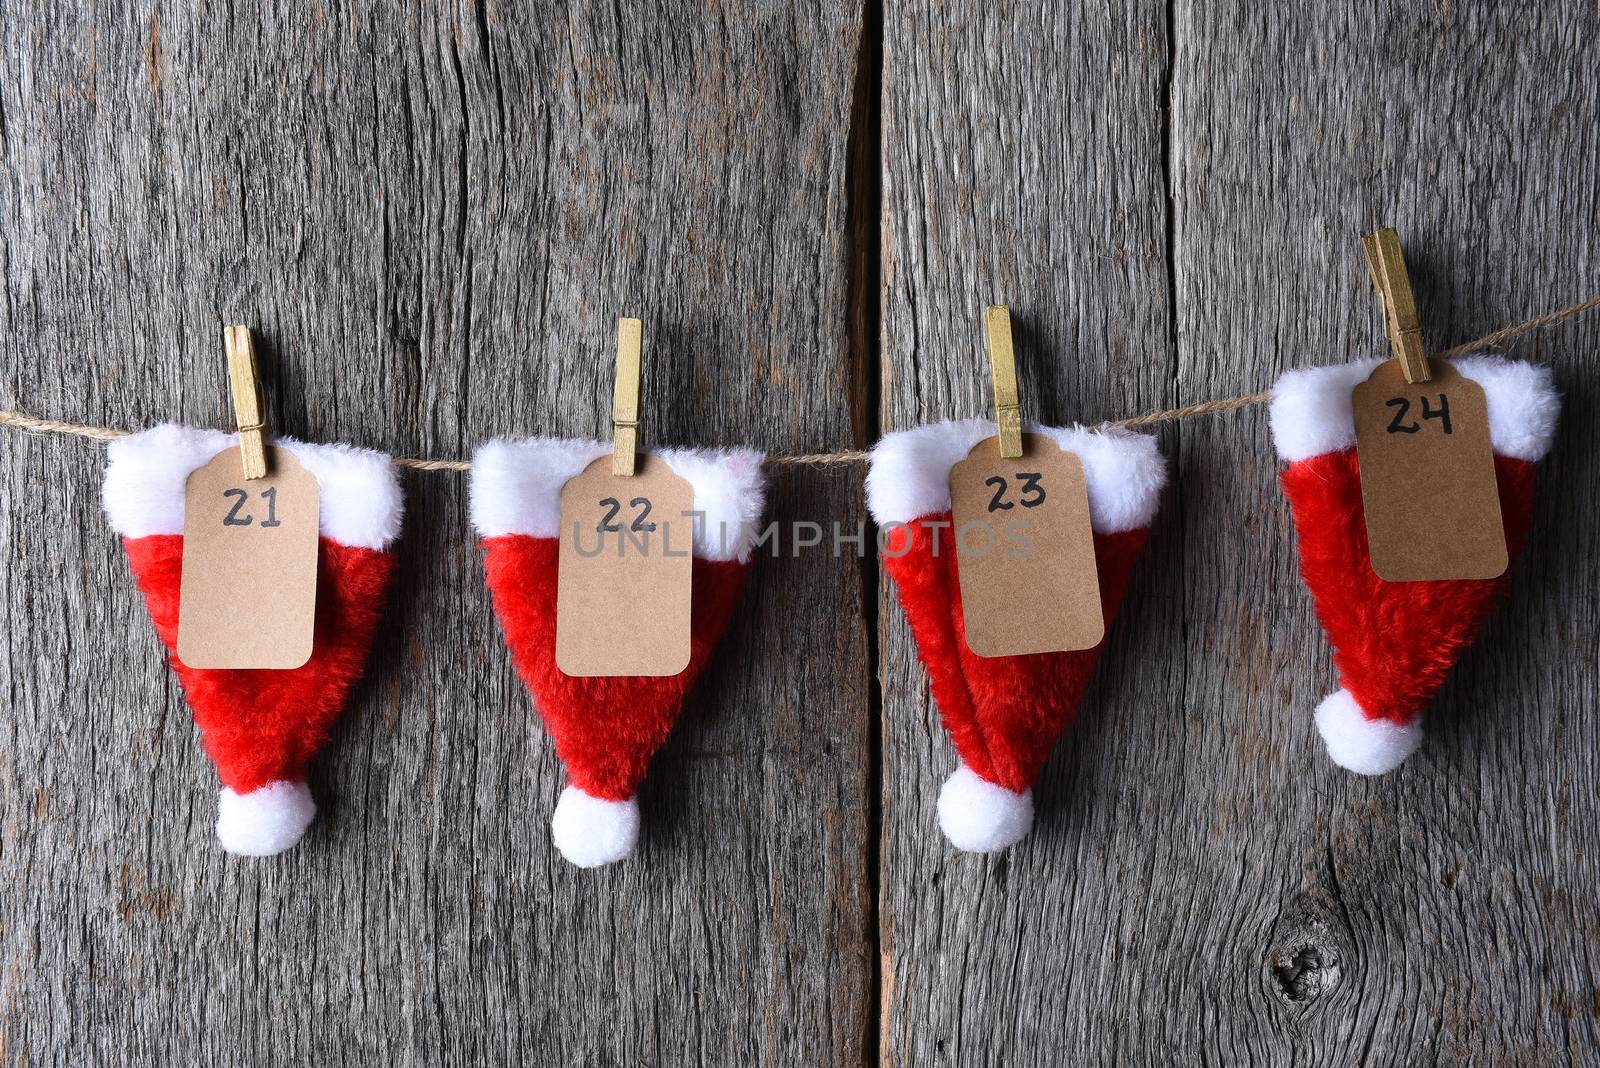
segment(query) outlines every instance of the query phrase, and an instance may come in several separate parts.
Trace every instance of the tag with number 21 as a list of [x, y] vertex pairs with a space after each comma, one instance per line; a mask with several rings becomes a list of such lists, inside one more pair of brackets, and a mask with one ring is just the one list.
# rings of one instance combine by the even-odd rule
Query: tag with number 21
[[269, 448], [269, 477], [245, 481], [239, 449], [227, 448], [189, 476], [186, 493], [177, 657], [190, 668], [291, 669], [305, 664], [312, 654], [316, 603], [320, 492], [317, 479], [284, 448]]

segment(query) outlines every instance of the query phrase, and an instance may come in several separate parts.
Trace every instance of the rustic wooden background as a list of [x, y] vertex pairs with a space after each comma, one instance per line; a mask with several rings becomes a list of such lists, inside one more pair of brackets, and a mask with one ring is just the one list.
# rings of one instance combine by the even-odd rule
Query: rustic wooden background
[[[214, 847], [214, 780], [98, 503], [99, 449], [76, 439], [0, 436], [4, 728], [0, 728], [0, 1061], [19, 1064], [1538, 1065], [1600, 1063], [1600, 572], [1595, 567], [1600, 316], [1541, 332], [1516, 350], [1555, 367], [1569, 406], [1515, 593], [1437, 703], [1425, 748], [1396, 775], [1364, 781], [1327, 762], [1309, 717], [1333, 673], [1301, 586], [1260, 409], [1163, 429], [1175, 483], [1081, 721], [1044, 776], [1033, 837], [997, 859], [956, 855], [938, 835], [932, 802], [953, 761], [900, 612], [870, 560], [763, 559], [733, 631], [644, 790], [645, 838], [636, 860], [596, 873], [568, 867], [547, 841], [561, 771], [502, 650], [456, 474], [412, 474], [400, 579], [368, 676], [313, 783], [323, 814], [301, 847], [272, 862], [239, 861]], [[884, 430], [986, 410], [979, 309], [1003, 299], [1017, 314], [1026, 406], [1046, 421], [1088, 420], [1263, 388], [1281, 369], [1383, 350], [1357, 237], [1385, 222], [1405, 235], [1430, 339], [1449, 345], [1600, 291], [1600, 16], [1591, 4], [883, 3], [605, 4], [91, 6], [18, 0], [0, 8], [0, 406], [115, 427], [226, 417], [221, 325], [251, 322], [266, 352], [275, 427], [414, 455], [461, 456], [489, 435], [601, 431], [614, 315], [645, 318], [647, 437], [813, 452], [864, 444]], [[785, 470], [773, 478], [771, 517], [861, 522], [860, 469]]]

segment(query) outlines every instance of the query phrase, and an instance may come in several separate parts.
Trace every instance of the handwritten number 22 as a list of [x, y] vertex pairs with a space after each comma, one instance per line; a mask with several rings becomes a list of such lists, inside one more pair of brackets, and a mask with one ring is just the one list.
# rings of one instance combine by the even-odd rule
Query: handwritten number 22
[[[1419, 421], [1405, 422], [1410, 409], [1410, 401], [1402, 396], [1388, 399], [1386, 406], [1396, 409], [1395, 414], [1388, 425], [1387, 433], [1397, 433], [1414, 434], [1423, 429]], [[1438, 394], [1439, 407], [1434, 409], [1425, 395], [1419, 398], [1421, 406], [1421, 416], [1422, 420], [1437, 419], [1441, 421], [1443, 433], [1448, 435], [1452, 433], [1448, 397], [1445, 393]]]
[[[628, 506], [639, 510], [629, 527], [631, 532], [650, 532], [656, 529], [655, 522], [647, 522], [652, 506], [649, 499], [641, 496], [629, 500]], [[623, 528], [614, 522], [623, 507], [617, 498], [609, 497], [597, 502], [602, 506], [608, 508], [599, 525], [599, 530], [603, 532], [620, 532]]]
[[[250, 497], [247, 490], [235, 487], [224, 491], [223, 496], [234, 501], [223, 521], [223, 526], [251, 526], [255, 517], [247, 513], [241, 515], [241, 511]], [[272, 487], [261, 491], [260, 495], [267, 504], [267, 518], [260, 523], [261, 528], [274, 528], [280, 526], [281, 522], [276, 516], [276, 505], [277, 487]]]

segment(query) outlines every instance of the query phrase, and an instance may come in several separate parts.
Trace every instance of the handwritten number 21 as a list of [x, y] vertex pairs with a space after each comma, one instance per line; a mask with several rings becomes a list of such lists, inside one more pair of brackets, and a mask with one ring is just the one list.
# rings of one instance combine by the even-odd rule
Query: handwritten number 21
[[[223, 526], [251, 526], [255, 518], [247, 513], [241, 515], [241, 510], [249, 499], [248, 491], [241, 488], [230, 488], [223, 492], [223, 497], [232, 499], [234, 503], [223, 520]], [[281, 521], [276, 517], [276, 505], [277, 487], [272, 487], [261, 491], [260, 495], [267, 504], [267, 518], [260, 523], [261, 528], [274, 528], [281, 525]]]

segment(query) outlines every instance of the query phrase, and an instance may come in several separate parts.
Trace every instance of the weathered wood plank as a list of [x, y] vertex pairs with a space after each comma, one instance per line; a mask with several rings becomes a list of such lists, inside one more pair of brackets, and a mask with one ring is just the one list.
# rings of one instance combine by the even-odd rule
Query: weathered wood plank
[[[252, 322], [265, 353], [274, 426], [285, 433], [457, 457], [491, 434], [598, 433], [606, 426], [615, 315], [646, 321], [645, 440], [820, 451], [852, 440], [845, 302], [846, 141], [860, 17], [853, 4], [713, 10], [577, 3], [404, 8], [158, 6], [154, 14], [22, 4], [0, 12], [0, 295], [0, 404], [110, 425], [225, 419], [220, 325]], [[562, 774], [505, 653], [486, 598], [461, 475], [412, 475], [398, 586], [369, 674], [313, 783], [324, 815], [300, 848], [271, 863], [227, 859], [213, 844], [214, 780], [98, 505], [99, 451], [77, 442], [8, 436], [0, 446], [7, 739], [0, 752], [0, 1061], [79, 1064], [860, 1063], [871, 1027], [867, 642], [857, 570], [815, 559], [763, 561], [728, 641], [645, 787], [642, 855], [612, 871], [579, 872], [552, 853], [546, 825]], [[791, 519], [857, 514], [859, 482], [831, 475], [780, 474], [770, 514]]]
[[[1213, 948], [1157, 923], [1151, 934], [1211, 972], [1238, 980], [1188, 1000], [1189, 1014], [1213, 1019], [1193, 1043], [1215, 1061], [1289, 1060], [1305, 1064], [1583, 1064], [1600, 1041], [1600, 859], [1596, 855], [1600, 728], [1594, 721], [1597, 575], [1579, 546], [1592, 541], [1600, 454], [1586, 433], [1600, 328], [1590, 319], [1520, 342], [1517, 354], [1551, 363], [1568, 398], [1566, 425], [1542, 474], [1546, 489], [1511, 598], [1461, 665], [1428, 718], [1426, 746], [1394, 776], [1363, 781], [1326, 761], [1309, 713], [1334, 684], [1330, 658], [1296, 578], [1287, 517], [1267, 463], [1226, 464], [1225, 457], [1264, 457], [1270, 443], [1260, 417], [1184, 427], [1183, 572], [1206, 629], [1185, 655], [1186, 707], [1235, 721], [1226, 735], [1198, 742], [1194, 765], [1209, 774], [1187, 780], [1177, 831], [1191, 841], [1239, 838], [1249, 845], [1241, 858], [1198, 852], [1171, 889], [1207, 918]], [[1357, 237], [1385, 224], [1403, 235], [1428, 339], [1447, 347], [1592, 293], [1600, 268], [1593, 236], [1600, 216], [1600, 87], [1558, 73], [1595, 65], [1600, 19], [1571, 5], [1407, 11], [1384, 6], [1281, 10], [1268, 22], [1249, 12], [1180, 4], [1173, 126], [1180, 373], [1185, 399], [1233, 389], [1242, 372], [1263, 383], [1283, 368], [1387, 351]], [[1220, 516], [1250, 517], [1258, 542], [1205, 537]]]
[[[1039, 786], [1040, 817], [1033, 838], [1000, 860], [955, 855], [939, 840], [932, 801], [955, 760], [939, 729], [898, 608], [884, 607], [883, 1060], [897, 1064], [1582, 1064], [1596, 1047], [1600, 865], [1596, 860], [1596, 576], [1579, 547], [1592, 540], [1599, 451], [1585, 430], [1599, 327], [1586, 321], [1544, 333], [1518, 350], [1556, 365], [1570, 406], [1516, 594], [1457, 673], [1430, 719], [1431, 740], [1406, 768], [1384, 780], [1359, 780], [1326, 761], [1309, 713], [1333, 682], [1330, 661], [1301, 586], [1262, 411], [1195, 421], [1163, 433], [1177, 481], [1080, 723]], [[1285, 367], [1383, 351], [1381, 329], [1356, 240], [1387, 222], [1406, 236], [1430, 338], [1446, 345], [1589, 294], [1595, 280], [1599, 90], [1561, 74], [1594, 65], [1597, 20], [1572, 8], [1407, 14], [1353, 7], [1254, 8], [1177, 4], [1168, 60], [1163, 8], [1082, 13], [1063, 3], [1005, 21], [973, 7], [927, 17], [917, 5], [890, 5], [885, 143], [885, 416], [895, 427], [984, 409], [976, 306], [997, 296], [1037, 310], [1030, 380], [1046, 380], [1040, 414], [1058, 421], [1257, 390]], [[1161, 254], [1127, 263], [1110, 255], [1125, 232], [1159, 245], [1171, 211], [1171, 320]], [[1171, 67], [1170, 134], [1160, 127]], [[1101, 352], [1143, 354], [1120, 366]]]
[[[852, 568], [816, 557], [765, 563], [728, 646], [646, 788], [647, 840], [638, 863], [584, 877], [550, 854], [544, 825], [560, 779], [489, 618], [457, 476], [413, 476], [401, 585], [372, 672], [315, 783], [325, 816], [302, 849], [274, 864], [239, 865], [211, 845], [212, 781], [97, 506], [98, 454], [85, 445], [8, 436], [0, 449], [9, 744], [0, 747], [0, 1050], [30, 1063], [264, 1062], [855, 1063], [876, 1026], [885, 1063], [1562, 1063], [1595, 1047], [1600, 864], [1594, 862], [1596, 577], [1584, 566], [1600, 458], [1584, 429], [1597, 327], [1581, 322], [1522, 346], [1559, 366], [1571, 409], [1518, 591], [1440, 702], [1429, 747], [1397, 777], [1364, 783], [1327, 765], [1308, 720], [1332, 673], [1299, 584], [1260, 412], [1165, 430], [1176, 485], [1078, 728], [1040, 785], [1036, 835], [1004, 859], [957, 857], [939, 839], [931, 803], [952, 762], [897, 608], [883, 593], [882, 1018], [872, 1020], [867, 656]], [[2, 404], [111, 424], [224, 416], [219, 325], [246, 318], [262, 330], [281, 430], [411, 451], [461, 455], [485, 435], [603, 430], [612, 315], [642, 313], [656, 438], [825, 450], [862, 433], [862, 352], [847, 353], [844, 157], [860, 19], [854, 6], [711, 16], [683, 7], [631, 24], [618, 8], [582, 4], [535, 17], [486, 8], [385, 13], [83, 15], [22, 6], [0, 13]], [[1595, 276], [1597, 88], [1564, 73], [1594, 65], [1595, 17], [1528, 7], [1503, 13], [1213, 10], [1134, 4], [1093, 11], [887, 5], [884, 103], [883, 420], [889, 428], [985, 410], [981, 305], [1014, 304], [1029, 412], [1063, 422], [1260, 388], [1282, 367], [1382, 349], [1354, 237], [1384, 221], [1406, 234], [1431, 337], [1446, 343], [1586, 294]], [[823, 521], [860, 515], [855, 477], [783, 474], [771, 513]]]
[[[1162, 406], [1175, 399], [1167, 253], [1164, 104], [1167, 58], [1165, 5], [1136, 1], [1089, 8], [1066, 3], [979, 9], [980, 5], [885, 5], [883, 408], [886, 429], [989, 413], [988, 374], [980, 315], [988, 303], [1009, 303], [1015, 321], [1024, 417], [1057, 424]], [[1118, 1036], [1127, 1004], [1144, 1004], [1157, 977], [1128, 967], [1129, 957], [1158, 960], [1161, 948], [1140, 943], [1150, 899], [1128, 901], [1129, 888], [1164, 870], [1171, 847], [1158, 841], [1172, 797], [1142, 784], [1175, 780], [1186, 756], [1172, 741], [1178, 680], [1166, 665], [1185, 616], [1171, 513], [1158, 528], [1077, 729], [1036, 789], [1037, 823], [1030, 840], [993, 860], [958, 854], [942, 839], [934, 809], [939, 787], [956, 765], [893, 590], [883, 590], [881, 639], [883, 683], [882, 1063], [898, 1065], [1053, 1065], [1129, 1056], [1142, 1047]], [[1101, 985], [1120, 975], [1128, 1003], [1100, 995]]]

